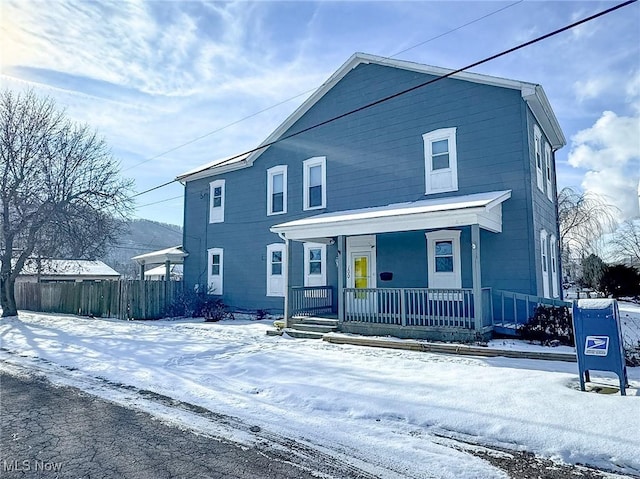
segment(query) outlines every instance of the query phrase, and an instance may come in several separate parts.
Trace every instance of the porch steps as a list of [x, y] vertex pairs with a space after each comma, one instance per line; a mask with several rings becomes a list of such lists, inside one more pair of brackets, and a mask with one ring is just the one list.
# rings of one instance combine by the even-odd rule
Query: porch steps
[[338, 328], [338, 320], [336, 319], [313, 317], [308, 317], [296, 316], [291, 319], [294, 321], [291, 328], [285, 328], [278, 330], [271, 330], [267, 331], [267, 335], [281, 335], [285, 333], [291, 337], [303, 339], [322, 339], [326, 333], [336, 332]]

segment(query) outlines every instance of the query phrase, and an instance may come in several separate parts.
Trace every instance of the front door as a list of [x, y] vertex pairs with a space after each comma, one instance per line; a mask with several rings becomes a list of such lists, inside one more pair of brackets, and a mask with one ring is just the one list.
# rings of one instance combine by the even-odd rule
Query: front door
[[[363, 236], [347, 238], [348, 263], [346, 272], [348, 288], [368, 290], [376, 287], [376, 265], [375, 236]], [[376, 298], [374, 291], [356, 291], [347, 295], [347, 311], [358, 312], [362, 313], [367, 312], [372, 312], [376, 310]]]

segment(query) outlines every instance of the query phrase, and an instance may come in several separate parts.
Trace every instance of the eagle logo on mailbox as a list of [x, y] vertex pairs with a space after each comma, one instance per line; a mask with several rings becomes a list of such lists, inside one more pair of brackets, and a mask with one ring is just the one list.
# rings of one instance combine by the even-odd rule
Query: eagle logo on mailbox
[[584, 351], [585, 355], [601, 356], [605, 356], [608, 354], [609, 340], [609, 336], [586, 336], [585, 347]]

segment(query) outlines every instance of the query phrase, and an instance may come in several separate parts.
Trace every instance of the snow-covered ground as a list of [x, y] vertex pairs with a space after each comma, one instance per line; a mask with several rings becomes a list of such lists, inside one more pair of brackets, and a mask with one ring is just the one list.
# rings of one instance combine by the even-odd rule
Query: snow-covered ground
[[[197, 320], [134, 322], [21, 312], [18, 318], [0, 320], [0, 370], [11, 372], [26, 368], [43, 372], [54, 382], [76, 385], [133, 407], [143, 407], [160, 416], [208, 433], [229, 435], [234, 432], [217, 430], [189, 415], [143, 404], [139, 395], [92, 387], [98, 378], [161, 394], [236, 418], [279, 435], [312, 444], [328, 454], [350, 460], [378, 477], [505, 478], [505, 474], [474, 456], [451, 448], [447, 438], [528, 451], [567, 463], [581, 463], [640, 476], [640, 368], [628, 368], [631, 385], [627, 397], [580, 392], [576, 363], [499, 358], [478, 358], [331, 344], [321, 341], [266, 336], [268, 322], [240, 320], [206, 324]], [[626, 334], [640, 338], [640, 306], [620, 304]], [[515, 341], [497, 341], [491, 347], [522, 347]], [[252, 437], [239, 433], [231, 439], [250, 444]], [[617, 383], [604, 375], [593, 380]]]

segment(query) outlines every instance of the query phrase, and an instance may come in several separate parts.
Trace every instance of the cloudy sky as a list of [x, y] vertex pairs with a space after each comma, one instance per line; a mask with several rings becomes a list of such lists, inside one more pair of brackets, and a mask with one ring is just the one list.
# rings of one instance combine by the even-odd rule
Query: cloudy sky
[[[75, 120], [92, 124], [105, 137], [122, 163], [123, 175], [134, 178], [139, 192], [174, 179], [176, 175], [213, 160], [251, 149], [266, 137], [312, 92], [356, 51], [457, 69], [620, 3], [593, 1], [434, 2], [430, 1], [253, 1], [206, 2], [190, 1], [62, 1], [0, 0], [0, 58], [2, 87], [18, 90], [28, 88], [50, 96]], [[475, 72], [543, 84], [569, 144], [557, 153], [558, 183], [603, 194], [620, 209], [622, 218], [638, 217], [638, 184], [640, 177], [640, 3], [635, 3], [563, 34], [475, 68]], [[137, 217], [182, 224], [182, 186], [177, 183], [137, 197]]]

